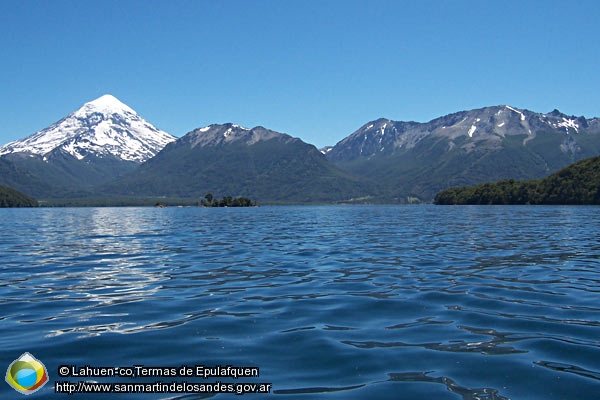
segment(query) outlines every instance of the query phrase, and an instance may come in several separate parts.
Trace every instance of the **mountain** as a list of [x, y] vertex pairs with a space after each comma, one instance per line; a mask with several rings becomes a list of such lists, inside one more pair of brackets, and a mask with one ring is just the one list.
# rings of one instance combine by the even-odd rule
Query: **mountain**
[[231, 123], [222, 125], [216, 124], [194, 130], [167, 146], [153, 158], [126, 176], [101, 188], [104, 193], [125, 196], [143, 195], [201, 199], [209, 192], [216, 198], [226, 196], [242, 196], [261, 202], [287, 202], [302, 203], [348, 201], [374, 192], [373, 186], [361, 179], [355, 178], [331, 164], [315, 147], [296, 138], [261, 127], [246, 128]]
[[40, 177], [35, 175], [23, 168], [19, 165], [12, 162], [4, 157], [0, 157], [0, 181], [2, 185], [17, 189], [22, 192], [26, 193], [31, 196], [36, 197], [40, 194], [47, 193], [51, 193], [55, 188], [51, 185], [43, 181]]
[[341, 168], [354, 175], [373, 178], [386, 188], [388, 200], [394, 201], [413, 196], [429, 202], [438, 191], [449, 187], [470, 185], [507, 178], [522, 179], [540, 178], [558, 170], [578, 160], [600, 154], [600, 119], [568, 116], [556, 110], [546, 115], [508, 106], [496, 106], [460, 112], [438, 118], [426, 123], [410, 122], [401, 122], [384, 119], [369, 122], [341, 141], [326, 153], [328, 159]]
[[440, 192], [436, 196], [434, 202], [441, 205], [460, 204], [554, 204], [584, 205], [600, 205], [600, 156], [579, 161], [543, 179], [526, 181], [505, 180], [495, 183], [488, 183], [470, 187], [451, 188]]
[[[0, 158], [11, 162], [24, 173], [27, 173], [51, 186], [51, 191], [39, 187], [32, 189], [35, 184], [27, 180], [20, 183], [21, 189], [37, 196], [52, 197], [59, 193], [63, 194], [78, 190], [85, 190], [95, 185], [109, 181], [127, 172], [156, 155], [165, 145], [175, 140], [173, 136], [156, 128], [141, 117], [132, 109], [111, 95], [105, 95], [93, 101], [86, 103], [79, 109], [52, 125], [24, 139], [15, 141], [0, 147]], [[0, 181], [2, 183], [11, 177], [2, 177]]]
[[50, 126], [24, 139], [12, 142], [0, 147], [0, 155], [19, 153], [30, 155], [36, 155], [48, 159], [58, 152], [69, 155], [80, 161], [89, 157], [111, 157], [125, 161], [141, 163], [151, 158], [167, 144], [176, 139], [167, 133], [159, 130], [139, 116], [136, 112], [113, 96], [107, 94], [85, 104], [78, 110]]

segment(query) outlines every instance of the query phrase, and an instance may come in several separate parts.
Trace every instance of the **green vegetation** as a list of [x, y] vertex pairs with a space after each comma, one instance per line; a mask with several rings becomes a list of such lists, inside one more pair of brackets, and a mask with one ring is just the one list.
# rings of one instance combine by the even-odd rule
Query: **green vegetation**
[[190, 199], [199, 199], [209, 192], [217, 198], [228, 196], [251, 198], [263, 204], [309, 203], [329, 203], [342, 202], [372, 194], [374, 185], [361, 178], [356, 178], [329, 163], [317, 149], [298, 140], [287, 141], [283, 138], [275, 138], [250, 145], [234, 143], [217, 147], [208, 146], [204, 147], [198, 146], [192, 148], [184, 143], [172, 145], [133, 172], [114, 182], [98, 188], [98, 192], [108, 196], [171, 197]]
[[468, 146], [473, 142], [466, 135], [453, 138], [430, 136], [424, 138], [412, 148], [398, 150], [393, 154], [382, 153], [368, 158], [358, 158], [351, 161], [336, 162], [337, 166], [354, 176], [376, 181], [379, 185], [380, 196], [390, 202], [399, 202], [410, 197], [415, 197], [424, 202], [431, 202], [437, 193], [446, 188], [453, 187], [473, 186], [487, 182], [495, 182], [505, 179], [526, 180], [539, 179], [568, 166], [577, 161], [600, 154], [599, 140], [597, 134], [586, 134], [583, 130], [576, 137], [576, 152], [564, 150], [565, 144], [575, 140], [572, 136], [565, 137], [564, 132], [550, 131], [538, 131], [535, 137], [523, 145], [528, 135], [508, 135], [495, 141], [481, 142], [475, 147]]
[[201, 200], [200, 205], [207, 207], [249, 207], [256, 206], [256, 203], [250, 199], [245, 197], [241, 197], [233, 198], [230, 196], [225, 196], [220, 200], [215, 199], [211, 193], [208, 193], [205, 198]]
[[28, 196], [9, 187], [4, 186], [0, 186], [0, 207], [38, 207], [38, 202], [34, 199]]
[[596, 205], [600, 204], [600, 156], [580, 161], [545, 178], [537, 180], [519, 181], [512, 179], [500, 181], [496, 183], [487, 183], [469, 187], [450, 188], [440, 192], [435, 197], [434, 203], [443, 205], [454, 204], [542, 204]]
[[81, 162], [61, 154], [53, 155], [47, 163], [40, 157], [34, 157], [18, 154], [14, 155], [10, 154], [0, 157], [0, 185], [6, 185], [38, 199], [52, 200], [99, 196], [104, 197], [102, 193], [95, 193], [93, 187], [102, 184], [108, 180], [112, 180], [132, 170], [137, 166], [133, 163], [122, 161], [111, 157], [101, 158], [89, 158]]

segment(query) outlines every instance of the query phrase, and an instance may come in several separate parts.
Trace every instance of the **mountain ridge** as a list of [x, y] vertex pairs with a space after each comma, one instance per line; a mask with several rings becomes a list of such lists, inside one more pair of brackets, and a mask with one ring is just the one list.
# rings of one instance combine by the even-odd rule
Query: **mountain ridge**
[[[544, 128], [564, 130], [566, 134], [579, 133], [579, 129], [588, 129], [592, 124], [596, 129], [600, 129], [600, 119], [596, 117], [589, 119], [584, 117], [568, 116], [555, 109], [549, 113], [540, 113], [507, 105], [498, 105], [469, 110], [460, 111], [435, 118], [427, 122], [403, 121], [396, 121], [385, 118], [381, 118], [365, 123], [357, 130], [340, 141], [327, 153], [329, 158], [335, 161], [347, 161], [354, 158], [374, 156], [381, 152], [406, 148], [412, 148], [418, 141], [427, 136], [455, 138], [463, 136], [477, 140], [492, 135], [501, 136], [525, 134], [535, 136], [537, 131]], [[353, 142], [363, 142], [349, 154], [347, 147]]]
[[436, 118], [426, 123], [397, 121], [378, 119], [367, 123], [335, 145], [326, 155], [328, 159], [349, 173], [363, 177], [370, 177], [386, 187], [389, 201], [398, 201], [403, 198], [416, 197], [423, 201], [430, 202], [438, 191], [455, 186], [466, 186], [504, 179], [535, 179], [540, 178], [581, 159], [600, 154], [600, 119], [568, 116], [556, 110], [546, 115], [505, 105], [463, 111]]
[[228, 122], [195, 129], [167, 146], [153, 158], [122, 178], [103, 187], [103, 191], [117, 195], [142, 194], [146, 196], [158, 196], [188, 198], [200, 198], [211, 192], [215, 197], [230, 196], [242, 196], [261, 202], [294, 202], [299, 203], [343, 201], [367, 195], [369, 185], [359, 178], [354, 178], [327, 161], [314, 145], [308, 144], [297, 138], [261, 127], [245, 128]]

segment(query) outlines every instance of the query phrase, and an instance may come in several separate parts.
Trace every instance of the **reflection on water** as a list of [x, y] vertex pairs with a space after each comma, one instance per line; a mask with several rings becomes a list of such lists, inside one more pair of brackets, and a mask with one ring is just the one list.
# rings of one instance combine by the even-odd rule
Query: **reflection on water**
[[446, 377], [432, 377], [428, 375], [432, 372], [410, 372], [406, 373], [389, 373], [390, 381], [401, 382], [415, 382], [438, 383], [445, 385], [450, 392], [458, 394], [465, 400], [507, 400], [507, 397], [499, 395], [498, 390], [489, 388], [472, 389], [461, 386], [451, 379]]
[[534, 364], [558, 371], [576, 374], [584, 377], [593, 379], [600, 380], [600, 372], [592, 371], [588, 370], [572, 365], [555, 362], [538, 361]]
[[[247, 209], [70, 208], [66, 209], [2, 210], [0, 285], [2, 356], [12, 360], [25, 351], [34, 352], [53, 373], [59, 364], [178, 366], [183, 364], [258, 365], [261, 370], [260, 382], [273, 382], [274, 395], [307, 398], [322, 396], [341, 398], [452, 398], [456, 399], [587, 398], [600, 392], [600, 218], [595, 207], [389, 207], [266, 207]], [[210, 396], [162, 394], [153, 398], [205, 398]], [[49, 397], [54, 394], [45, 388], [37, 395]]]
[[415, 343], [393, 342], [360, 342], [344, 341], [343, 343], [354, 346], [358, 348], [393, 347], [411, 346], [420, 347], [432, 350], [454, 352], [474, 352], [493, 355], [517, 353], [524, 353], [525, 351], [516, 349], [504, 344], [519, 340], [510, 338], [511, 334], [498, 332], [491, 329], [482, 329], [466, 327], [458, 325], [457, 328], [470, 332], [477, 335], [488, 335], [493, 337], [489, 340], [483, 340], [471, 342], [455, 341], [452, 343]]

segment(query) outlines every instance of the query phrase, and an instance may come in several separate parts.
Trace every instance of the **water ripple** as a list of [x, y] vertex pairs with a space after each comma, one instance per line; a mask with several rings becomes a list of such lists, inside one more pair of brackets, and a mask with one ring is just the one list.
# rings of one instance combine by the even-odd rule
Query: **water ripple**
[[458, 394], [465, 400], [509, 400], [509, 398], [500, 395], [498, 390], [490, 388], [484, 388], [472, 389], [461, 386], [451, 379], [446, 377], [432, 377], [428, 375], [433, 371], [427, 372], [390, 373], [389, 372], [390, 381], [399, 382], [415, 382], [438, 383], [445, 385], [450, 392]]
[[[131, 208], [0, 210], [0, 276], [0, 333], [3, 359], [14, 359], [27, 350], [38, 356], [53, 373], [60, 364], [135, 365], [258, 365], [263, 382], [273, 382], [273, 394], [298, 398], [424, 398], [501, 399], [516, 398], [591, 398], [600, 391], [600, 217], [595, 207], [352, 207], [264, 207], [249, 209]], [[189, 399], [213, 396], [156, 394], [153, 398]], [[7, 388], [0, 388], [0, 398], [8, 397]], [[54, 397], [42, 391], [39, 398]]]

